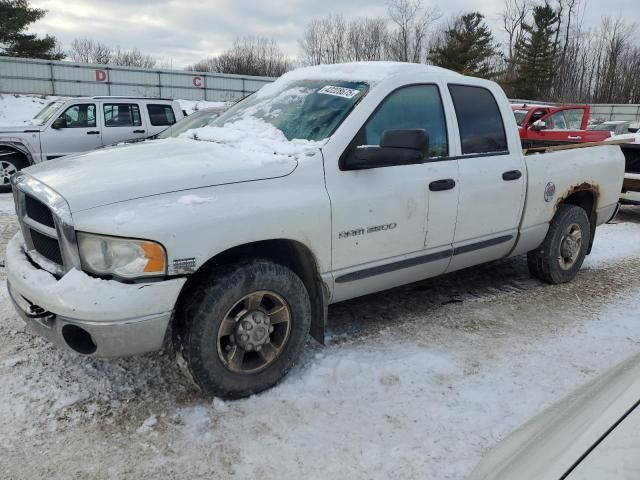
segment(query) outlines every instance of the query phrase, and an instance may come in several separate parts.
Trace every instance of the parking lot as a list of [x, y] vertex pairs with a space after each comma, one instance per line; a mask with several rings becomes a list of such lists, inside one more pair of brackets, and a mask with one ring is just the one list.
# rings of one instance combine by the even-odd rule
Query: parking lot
[[[168, 352], [118, 360], [96, 360], [65, 353], [30, 333], [14, 313], [4, 287], [0, 294], [0, 470], [7, 479], [192, 478], [200, 474], [218, 478], [463, 478], [488, 448], [542, 409], [640, 348], [637, 293], [640, 286], [640, 209], [627, 207], [613, 224], [601, 227], [593, 251], [575, 282], [558, 286], [545, 285], [529, 277], [524, 257], [517, 257], [335, 305], [329, 309], [329, 342], [324, 348], [309, 340], [302, 361], [280, 385], [255, 397], [233, 402], [208, 399], [183, 379]], [[17, 228], [10, 195], [1, 195], [0, 224], [3, 246]]]

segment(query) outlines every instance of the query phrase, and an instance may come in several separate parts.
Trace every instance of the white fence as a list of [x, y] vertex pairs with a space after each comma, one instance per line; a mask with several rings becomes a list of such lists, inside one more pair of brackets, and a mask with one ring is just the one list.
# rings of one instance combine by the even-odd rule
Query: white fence
[[628, 121], [635, 122], [640, 122], [640, 105], [636, 104], [597, 104], [591, 106], [591, 114], [592, 118], [605, 121], [610, 120]]
[[26, 59], [9, 57], [0, 57], [0, 93], [17, 93], [66, 96], [95, 96], [102, 95], [135, 96], [195, 100], [222, 101], [237, 101], [275, 79], [268, 77], [259, 77], [173, 70], [162, 70], [73, 63], [67, 62]]

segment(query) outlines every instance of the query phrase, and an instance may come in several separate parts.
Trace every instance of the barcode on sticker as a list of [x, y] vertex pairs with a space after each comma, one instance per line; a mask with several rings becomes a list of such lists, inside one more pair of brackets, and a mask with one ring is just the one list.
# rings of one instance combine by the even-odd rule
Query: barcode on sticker
[[328, 85], [320, 89], [317, 93], [330, 95], [337, 96], [345, 98], [350, 99], [354, 97], [360, 93], [359, 90], [352, 89], [341, 87]]

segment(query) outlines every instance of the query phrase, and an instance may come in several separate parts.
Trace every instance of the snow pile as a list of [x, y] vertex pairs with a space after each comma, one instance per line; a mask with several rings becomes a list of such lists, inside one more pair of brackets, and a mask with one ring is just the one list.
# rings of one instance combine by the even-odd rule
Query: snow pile
[[244, 117], [234, 122], [227, 123], [222, 127], [209, 126], [196, 129], [183, 133], [180, 137], [189, 138], [217, 143], [238, 148], [246, 155], [257, 154], [262, 154], [280, 156], [294, 156], [306, 153], [311, 155], [326, 142], [322, 141], [312, 141], [301, 139], [288, 140], [281, 130], [263, 120], [253, 117], [248, 112]]
[[60, 99], [61, 97], [50, 96], [46, 97], [39, 96], [0, 94], [0, 126], [6, 126], [21, 125], [30, 120], [36, 115], [49, 103]]

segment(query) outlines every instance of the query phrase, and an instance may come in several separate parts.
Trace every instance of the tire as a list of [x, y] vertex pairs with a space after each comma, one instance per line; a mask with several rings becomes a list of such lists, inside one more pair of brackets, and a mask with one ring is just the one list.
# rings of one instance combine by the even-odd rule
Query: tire
[[[574, 279], [582, 265], [590, 243], [591, 232], [589, 219], [584, 209], [575, 205], [563, 204], [559, 208], [552, 220], [547, 234], [543, 243], [535, 250], [528, 252], [527, 259], [530, 272], [533, 276], [549, 284], [555, 284], [566, 283]], [[579, 237], [579, 241], [575, 240]]]
[[12, 154], [0, 156], [0, 193], [6, 193], [11, 192], [11, 188], [10, 177], [17, 172], [29, 165], [24, 156], [18, 153], [12, 153]]
[[244, 262], [227, 268], [203, 282], [187, 297], [178, 313], [174, 343], [178, 359], [199, 388], [209, 394], [228, 399], [245, 397], [267, 389], [279, 382], [296, 362], [302, 350], [311, 319], [311, 307], [308, 292], [299, 277], [287, 267], [267, 260], [258, 260]]

